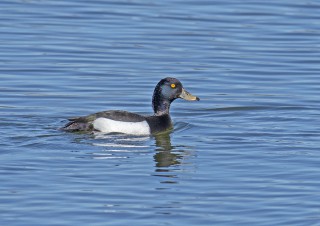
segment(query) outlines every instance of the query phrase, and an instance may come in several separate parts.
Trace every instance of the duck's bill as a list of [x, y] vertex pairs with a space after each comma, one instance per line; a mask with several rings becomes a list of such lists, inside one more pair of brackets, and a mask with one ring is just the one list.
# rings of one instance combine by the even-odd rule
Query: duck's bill
[[187, 91], [183, 88], [182, 87], [182, 92], [179, 97], [186, 100], [191, 101], [199, 101], [200, 99], [196, 96], [193, 95]]

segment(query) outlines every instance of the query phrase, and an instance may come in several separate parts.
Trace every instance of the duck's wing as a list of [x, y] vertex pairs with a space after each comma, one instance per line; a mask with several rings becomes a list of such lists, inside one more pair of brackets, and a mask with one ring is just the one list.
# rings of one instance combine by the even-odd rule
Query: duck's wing
[[139, 122], [144, 121], [146, 117], [138, 114], [125, 111], [115, 110], [109, 110], [111, 111], [106, 111], [100, 112], [87, 116], [91, 121], [93, 121], [98, 118], [105, 118], [110, 119], [115, 121], [128, 122]]
[[141, 122], [145, 120], [145, 116], [140, 115], [138, 114], [125, 111], [113, 110], [109, 110], [111, 111], [104, 111], [88, 115], [88, 116], [72, 118], [67, 119], [71, 121], [65, 125], [62, 129], [68, 131], [90, 131], [94, 130], [93, 122], [97, 119], [100, 118], [105, 118], [110, 119], [115, 121], [126, 122]]

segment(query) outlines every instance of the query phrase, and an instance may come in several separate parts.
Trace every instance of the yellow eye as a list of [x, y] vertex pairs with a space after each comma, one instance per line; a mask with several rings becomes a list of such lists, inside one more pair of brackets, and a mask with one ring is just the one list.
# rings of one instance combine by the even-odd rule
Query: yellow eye
[[175, 88], [176, 86], [174, 83], [170, 85], [172, 87], [170, 88]]

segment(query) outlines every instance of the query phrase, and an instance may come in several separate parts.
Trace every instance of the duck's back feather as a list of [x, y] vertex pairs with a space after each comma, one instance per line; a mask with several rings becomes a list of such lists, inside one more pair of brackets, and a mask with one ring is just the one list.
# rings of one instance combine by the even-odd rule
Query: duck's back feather
[[97, 118], [106, 118], [117, 121], [128, 122], [140, 122], [145, 120], [145, 117], [141, 115], [138, 114], [125, 111], [116, 110], [112, 110], [110, 111], [105, 111], [89, 115], [89, 117], [92, 116], [96, 119]]

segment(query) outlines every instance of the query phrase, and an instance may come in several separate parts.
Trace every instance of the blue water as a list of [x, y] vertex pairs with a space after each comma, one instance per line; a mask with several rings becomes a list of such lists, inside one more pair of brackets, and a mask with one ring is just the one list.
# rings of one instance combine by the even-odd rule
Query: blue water
[[[320, 225], [320, 151], [320, 100], [320, 50], [320, 2], [315, 0], [260, 1], [256, 0], [205, 1], [179, 0], [148, 1], [56, 0], [3, 0], [0, 4], [0, 182], [0, 224], [13, 226], [102, 225], [174, 226], [217, 225]], [[119, 109], [145, 114], [152, 114], [151, 98], [154, 87], [159, 80], [168, 76], [179, 78], [187, 90], [200, 97], [201, 102], [174, 101], [171, 110], [175, 128], [166, 134], [148, 137], [119, 135], [66, 133], [57, 129], [66, 123], [69, 117], [80, 116], [104, 110]]]

